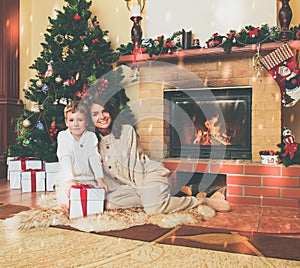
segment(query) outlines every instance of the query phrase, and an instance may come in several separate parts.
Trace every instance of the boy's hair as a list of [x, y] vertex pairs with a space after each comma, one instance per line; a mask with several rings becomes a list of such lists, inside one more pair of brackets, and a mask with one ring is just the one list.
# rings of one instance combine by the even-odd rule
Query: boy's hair
[[87, 115], [87, 112], [84, 106], [83, 106], [77, 101], [70, 99], [69, 99], [67, 104], [64, 109], [64, 116], [65, 120], [67, 117], [67, 113], [71, 112], [72, 113], [78, 112], [78, 111], [86, 115]]

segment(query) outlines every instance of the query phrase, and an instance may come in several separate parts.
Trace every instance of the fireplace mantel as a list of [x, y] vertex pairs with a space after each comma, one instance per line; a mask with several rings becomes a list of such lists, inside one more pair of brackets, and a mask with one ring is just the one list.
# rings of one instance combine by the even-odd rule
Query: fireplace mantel
[[[257, 52], [257, 44], [253, 44], [240, 47], [232, 47], [230, 52], [225, 52], [222, 47], [208, 48], [191, 49], [185, 50], [179, 50], [170, 54], [153, 55], [151, 58], [148, 54], [138, 54], [136, 58], [138, 62], [155, 60], [166, 61], [182, 61], [187, 60], [191, 58], [196, 59], [203, 59], [226, 58], [230, 58], [237, 57], [241, 54], [243, 57], [252, 56]], [[260, 51], [261, 55], [265, 55], [279, 47], [284, 43], [280, 42], [273, 42], [271, 43], [267, 43], [261, 44]], [[119, 57], [119, 63], [132, 63], [133, 59], [133, 55], [124, 55]], [[289, 46], [293, 49], [300, 50], [300, 40], [293, 40], [288, 42]]]

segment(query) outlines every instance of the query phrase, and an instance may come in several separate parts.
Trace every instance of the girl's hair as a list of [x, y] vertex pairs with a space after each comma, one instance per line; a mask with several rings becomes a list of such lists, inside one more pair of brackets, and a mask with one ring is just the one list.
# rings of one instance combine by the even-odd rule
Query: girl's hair
[[87, 111], [86, 108], [77, 101], [70, 99], [69, 99], [67, 104], [64, 109], [64, 118], [67, 118], [67, 113], [71, 112], [72, 113], [78, 112], [78, 111], [86, 115], [87, 115]]

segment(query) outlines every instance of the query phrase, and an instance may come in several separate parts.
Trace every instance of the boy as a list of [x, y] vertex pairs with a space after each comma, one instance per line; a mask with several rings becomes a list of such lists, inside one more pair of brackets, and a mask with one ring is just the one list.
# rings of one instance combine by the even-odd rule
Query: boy
[[87, 125], [86, 110], [77, 102], [70, 99], [64, 110], [65, 123], [68, 129], [59, 132], [57, 139], [58, 144], [57, 151], [57, 155], [59, 163], [60, 171], [57, 181], [56, 190], [57, 200], [60, 205], [66, 205], [68, 208], [69, 202], [69, 196], [70, 186], [76, 184], [91, 184], [98, 187], [103, 188], [107, 191], [108, 189], [106, 185], [103, 181], [103, 173], [100, 156], [98, 152], [97, 145], [98, 141], [95, 133], [86, 130]]

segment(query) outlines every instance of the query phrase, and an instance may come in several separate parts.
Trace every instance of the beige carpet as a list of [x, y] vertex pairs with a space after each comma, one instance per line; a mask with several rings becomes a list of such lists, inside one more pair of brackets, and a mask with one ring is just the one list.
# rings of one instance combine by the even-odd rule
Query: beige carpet
[[[26, 230], [7, 229], [1, 219], [0, 224], [1, 249], [0, 250], [0, 267], [112, 267], [179, 267], [207, 267], [211, 268], [218, 267], [222, 268], [231, 267], [300, 267], [300, 262], [272, 258], [268, 258], [200, 249], [177, 246], [164, 245], [153, 242], [144, 242], [133, 240], [112, 237], [56, 228], [37, 228]], [[172, 235], [171, 231], [168, 235]]]

